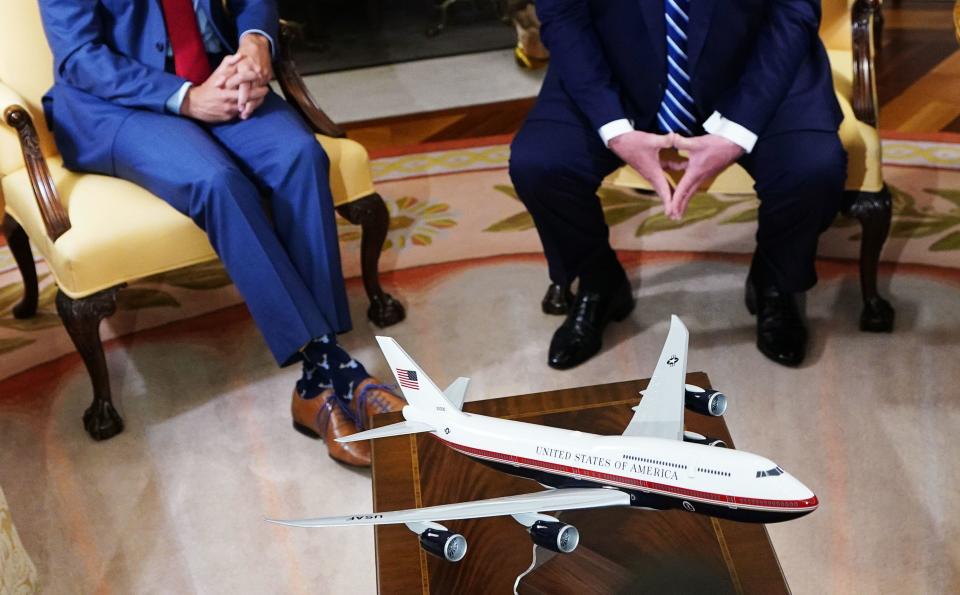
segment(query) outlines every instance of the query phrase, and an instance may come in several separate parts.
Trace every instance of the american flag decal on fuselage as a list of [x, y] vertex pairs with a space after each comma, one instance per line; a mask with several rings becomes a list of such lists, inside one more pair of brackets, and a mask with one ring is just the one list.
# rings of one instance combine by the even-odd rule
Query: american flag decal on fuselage
[[414, 370], [396, 369], [398, 380], [401, 386], [415, 390], [419, 390], [419, 384], [417, 374]]

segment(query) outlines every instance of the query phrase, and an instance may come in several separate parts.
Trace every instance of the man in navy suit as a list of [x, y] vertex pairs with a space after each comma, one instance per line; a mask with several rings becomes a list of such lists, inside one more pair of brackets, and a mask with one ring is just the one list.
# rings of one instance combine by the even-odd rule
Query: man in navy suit
[[[332, 457], [354, 465], [369, 464], [369, 448], [364, 442], [357, 447], [335, 443], [335, 437], [352, 433], [369, 414], [401, 407], [403, 402], [370, 377], [361, 365], [336, 344], [336, 334], [350, 329], [350, 317], [339, 258], [338, 239], [328, 178], [329, 159], [301, 118], [268, 87], [279, 22], [275, 0], [229, 0], [227, 12], [220, 0], [41, 0], [40, 6], [46, 34], [54, 55], [55, 83], [44, 99], [44, 107], [66, 167], [125, 178], [155, 193], [204, 229], [244, 299], [279, 365], [303, 363], [303, 374], [293, 394], [294, 425], [303, 432], [326, 439]], [[272, 222], [262, 206], [263, 198], [270, 203]]]
[[[578, 292], [551, 343], [548, 364], [559, 369], [574, 367], [598, 353], [605, 325], [629, 316], [634, 304], [630, 284], [609, 243], [608, 229], [595, 193], [604, 177], [627, 162], [652, 184], [670, 217], [681, 218], [693, 193], [705, 182], [736, 161], [753, 176], [760, 202], [757, 244], [747, 284], [748, 309], [757, 314], [757, 346], [763, 354], [784, 365], [798, 365], [804, 358], [807, 334], [798, 302], [799, 295], [817, 283], [814, 262], [818, 237], [839, 211], [846, 169], [846, 156], [837, 134], [841, 116], [824, 47], [819, 39], [820, 3], [816, 0], [537, 0], [543, 38], [551, 54], [551, 64], [536, 105], [512, 145], [510, 172], [519, 195], [534, 218], [547, 257], [552, 284], [544, 303], [565, 302], [564, 288], [579, 279]], [[660, 151], [673, 147], [688, 153], [687, 161], [661, 162]], [[663, 168], [686, 169], [676, 189], [670, 189]]]

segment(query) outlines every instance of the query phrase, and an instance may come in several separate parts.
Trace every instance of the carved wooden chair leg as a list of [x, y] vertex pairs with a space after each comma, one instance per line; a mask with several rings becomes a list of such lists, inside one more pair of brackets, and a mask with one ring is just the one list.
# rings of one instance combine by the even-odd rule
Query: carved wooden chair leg
[[551, 282], [541, 302], [542, 311], [546, 314], [553, 315], [566, 315], [574, 298], [569, 285], [563, 285]]
[[94, 395], [92, 405], [84, 412], [83, 419], [84, 427], [94, 440], [106, 440], [122, 432], [124, 428], [123, 420], [113, 406], [109, 381], [109, 377], [99, 330], [101, 321], [114, 313], [116, 309], [116, 298], [119, 286], [101, 291], [85, 298], [73, 299], [59, 290], [56, 299], [57, 309], [65, 327], [85, 364], [91, 379]]
[[18, 319], [27, 319], [32, 317], [37, 313], [39, 292], [37, 274], [33, 254], [27, 235], [20, 225], [10, 216], [5, 215], [2, 224], [2, 230], [23, 278], [24, 293], [22, 299], [12, 310], [14, 317]]
[[380, 328], [388, 327], [405, 319], [405, 310], [403, 305], [382, 289], [379, 280], [379, 259], [388, 230], [390, 221], [389, 212], [381, 196], [375, 193], [339, 207], [336, 209], [346, 220], [362, 227], [361, 250], [361, 267], [365, 289], [370, 300], [368, 319]]
[[860, 325], [861, 331], [878, 332], [892, 332], [895, 312], [891, 304], [879, 295], [877, 287], [877, 278], [880, 254], [889, 232], [892, 216], [892, 203], [890, 191], [885, 187], [881, 192], [856, 192], [848, 193], [848, 215], [855, 217], [860, 221], [862, 228], [860, 267], [861, 288], [864, 307], [861, 316]]

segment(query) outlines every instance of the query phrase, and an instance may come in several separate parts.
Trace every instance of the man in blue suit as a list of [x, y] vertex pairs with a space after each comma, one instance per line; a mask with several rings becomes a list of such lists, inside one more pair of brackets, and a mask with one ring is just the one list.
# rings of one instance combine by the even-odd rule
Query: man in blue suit
[[[756, 249], [747, 283], [747, 307], [757, 315], [757, 346], [763, 354], [783, 365], [797, 365], [804, 359], [807, 334], [797, 298], [816, 283], [814, 262], [819, 234], [830, 225], [840, 207], [847, 159], [837, 134], [841, 116], [824, 47], [819, 39], [820, 2], [816, 0], [537, 0], [543, 39], [551, 53], [551, 62], [539, 99], [512, 145], [510, 172], [519, 195], [532, 215], [542, 240], [552, 282], [543, 306], [565, 302], [565, 288], [579, 279], [578, 291], [550, 345], [548, 365], [560, 369], [574, 367], [598, 353], [606, 324], [627, 317], [635, 304], [629, 282], [609, 243], [607, 226], [595, 193], [604, 177], [626, 162], [635, 168], [657, 190], [668, 216], [680, 219], [698, 186], [737, 161], [753, 176], [761, 203]], [[687, 152], [687, 161], [661, 161], [661, 151], [673, 147]], [[677, 187], [671, 191], [663, 168], [686, 169]]]
[[[44, 107], [66, 167], [125, 178], [155, 193], [204, 229], [244, 299], [279, 365], [303, 362], [303, 374], [293, 394], [294, 425], [303, 432], [326, 439], [332, 457], [354, 465], [370, 464], [368, 445], [341, 445], [333, 439], [357, 431], [356, 423], [373, 413], [400, 407], [402, 402], [369, 376], [361, 365], [336, 344], [336, 334], [350, 329], [350, 317], [339, 258], [337, 232], [328, 181], [329, 161], [321, 146], [294, 110], [268, 88], [279, 22], [274, 0], [230, 0], [226, 11], [220, 0], [41, 0], [40, 5], [45, 30], [54, 55], [55, 83], [44, 99]], [[263, 208], [263, 198], [270, 204], [272, 223]]]

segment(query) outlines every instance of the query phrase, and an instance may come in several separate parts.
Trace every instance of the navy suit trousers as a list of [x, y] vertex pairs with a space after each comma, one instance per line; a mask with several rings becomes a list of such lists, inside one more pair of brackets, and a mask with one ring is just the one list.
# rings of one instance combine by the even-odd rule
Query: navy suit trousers
[[350, 317], [341, 268], [334, 209], [328, 181], [329, 161], [321, 146], [294, 110], [272, 91], [249, 120], [207, 125], [183, 117], [133, 109], [120, 127], [113, 148], [115, 174], [150, 190], [203, 228], [242, 296], [276, 360], [283, 366], [300, 360], [299, 349], [314, 337], [350, 330]]
[[[531, 117], [515, 138], [511, 146], [510, 174], [519, 196], [533, 217], [543, 245], [551, 281], [566, 285], [579, 277], [581, 282], [613, 257], [608, 230], [596, 192], [604, 178], [623, 164], [618, 157], [604, 146], [598, 134], [586, 121], [573, 116], [572, 105], [565, 110], [569, 117], [552, 119]], [[816, 283], [815, 260], [818, 237], [833, 221], [840, 208], [846, 174], [846, 155], [836, 132], [800, 130], [760, 138], [752, 153], [739, 160], [755, 180], [755, 188], [761, 201], [757, 236], [757, 255], [783, 291], [797, 292], [807, 290]]]

